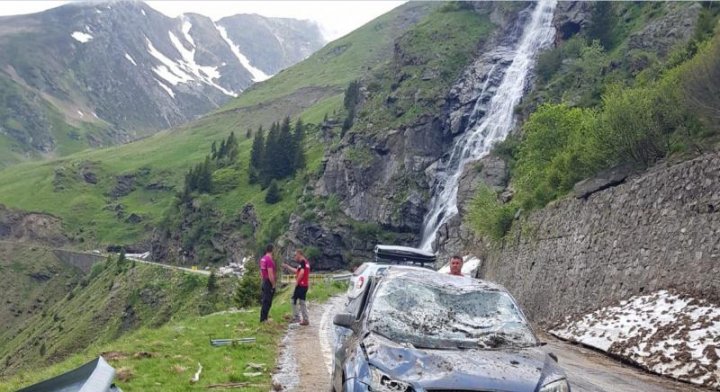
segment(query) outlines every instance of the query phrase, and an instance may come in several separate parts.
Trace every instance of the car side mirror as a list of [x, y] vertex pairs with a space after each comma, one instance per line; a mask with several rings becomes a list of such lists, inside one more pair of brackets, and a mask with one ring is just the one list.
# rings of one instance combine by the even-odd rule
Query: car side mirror
[[352, 328], [354, 323], [355, 323], [355, 316], [351, 314], [347, 313], [339, 313], [334, 316], [333, 323], [334, 325], [350, 329]]

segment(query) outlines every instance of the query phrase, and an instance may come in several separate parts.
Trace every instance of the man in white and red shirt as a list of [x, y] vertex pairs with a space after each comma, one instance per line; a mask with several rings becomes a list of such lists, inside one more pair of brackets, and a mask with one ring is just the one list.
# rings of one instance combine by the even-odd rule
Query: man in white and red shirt
[[276, 285], [276, 269], [274, 261], [272, 257], [273, 245], [269, 244], [266, 248], [264, 256], [260, 260], [260, 272], [262, 281], [261, 286], [261, 302], [260, 323], [267, 321], [269, 311], [271, 307]]
[[[294, 261], [298, 263], [297, 267], [294, 267], [285, 263], [283, 265], [286, 269], [295, 273], [296, 277], [296, 286], [292, 297], [293, 303], [293, 321], [298, 322], [302, 325], [309, 325], [309, 320], [306, 305], [306, 297], [309, 286], [310, 265], [300, 249], [295, 251]], [[300, 319], [300, 315], [302, 315], [302, 320]]]

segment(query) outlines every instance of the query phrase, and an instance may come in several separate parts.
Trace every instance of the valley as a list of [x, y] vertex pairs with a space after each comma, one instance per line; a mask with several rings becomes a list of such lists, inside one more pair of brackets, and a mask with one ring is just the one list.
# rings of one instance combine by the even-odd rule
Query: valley
[[[125, 390], [186, 389], [197, 362], [191, 347], [203, 345], [209, 335], [255, 336], [261, 344], [232, 348], [228, 354], [198, 350], [207, 374], [196, 387], [233, 383], [267, 391], [274, 373], [291, 390], [327, 389], [326, 375], [318, 369], [287, 375], [273, 370], [295, 335], [323, 344], [295, 346], [308, 362], [327, 355], [342, 284], [323, 283], [313, 295], [313, 328], [290, 331], [282, 316], [290, 311], [290, 289], [282, 289], [268, 329], [256, 323], [260, 282], [255, 261], [268, 243], [276, 245], [276, 261], [290, 260], [296, 249], [303, 249], [314, 271], [347, 271], [372, 260], [377, 243], [416, 247], [437, 254], [439, 269], [455, 254], [477, 263], [472, 276], [505, 285], [550, 350], [557, 354], [574, 391], [711, 390], [719, 388], [720, 224], [720, 135], [718, 86], [720, 65], [720, 6], [710, 2], [408, 2], [327, 45], [312, 22], [247, 15], [214, 20], [194, 13], [170, 19], [138, 1], [68, 6], [38, 14], [0, 18], [0, 59], [0, 284], [10, 293], [0, 306], [0, 379], [14, 388], [70, 368], [103, 352], [123, 353], [110, 364], [131, 374], [117, 383]], [[44, 47], [49, 39], [75, 57], [60, 63], [34, 64], [19, 49]], [[243, 277], [217, 277], [218, 268], [246, 260]], [[132, 85], [120, 101], [114, 95], [125, 75], [132, 75]], [[104, 34], [119, 21], [138, 27], [129, 33]], [[247, 376], [246, 364], [262, 361], [262, 375]], [[636, 316], [622, 318], [628, 302], [639, 303]], [[124, 258], [124, 253], [148, 253], [150, 262]], [[98, 44], [120, 49], [119, 53], [94, 52]], [[89, 260], [68, 262], [63, 251]], [[671, 314], [654, 312], [674, 302]], [[10, 40], [26, 27], [26, 40]], [[152, 353], [150, 358], [131, 357], [142, 350]], [[182, 347], [166, 342], [171, 335]]]

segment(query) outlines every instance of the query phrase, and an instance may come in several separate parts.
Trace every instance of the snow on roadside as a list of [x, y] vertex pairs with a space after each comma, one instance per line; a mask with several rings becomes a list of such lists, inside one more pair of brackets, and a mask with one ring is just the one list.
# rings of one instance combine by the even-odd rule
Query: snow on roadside
[[602, 308], [579, 319], [567, 321], [561, 326], [549, 332], [555, 336], [587, 345], [624, 358], [652, 372], [697, 384], [720, 389], [720, 307], [704, 300], [663, 290], [651, 294], [633, 297], [615, 306]]

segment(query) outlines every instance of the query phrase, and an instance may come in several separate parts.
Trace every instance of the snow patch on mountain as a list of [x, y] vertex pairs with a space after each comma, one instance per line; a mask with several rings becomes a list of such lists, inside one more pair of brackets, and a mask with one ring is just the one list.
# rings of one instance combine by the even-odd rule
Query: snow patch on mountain
[[194, 79], [191, 76], [187, 74], [180, 69], [179, 65], [156, 49], [150, 40], [146, 36], [146, 42], [148, 46], [148, 52], [156, 59], [158, 60], [163, 64], [153, 68], [153, 71], [165, 80], [173, 85], [177, 85], [179, 83], [185, 83]]
[[216, 83], [214, 80], [222, 77], [216, 66], [202, 66], [195, 62], [195, 49], [189, 50], [183, 45], [175, 34], [168, 32], [171, 41], [182, 57], [182, 61], [177, 65], [194, 76], [194, 79], [214, 87], [218, 89], [227, 95], [236, 97], [238, 95], [233, 92], [228, 90]]
[[240, 52], [239, 48], [229, 37], [226, 29], [222, 26], [215, 24], [216, 28], [225, 42], [229, 45], [233, 53], [238, 59], [243, 66], [245, 68], [250, 72], [253, 77], [253, 82], [258, 82], [266, 80], [272, 76], [266, 74], [261, 70], [251, 65], [249, 59], [244, 55]]
[[160, 86], [162, 88], [173, 98], [175, 98], [175, 94], [171, 88], [167, 86], [159, 80], [155, 79], [156, 81]]
[[692, 383], [720, 389], [720, 307], [705, 300], [661, 290], [652, 294], [632, 297], [616, 306], [602, 308], [581, 318], [567, 321], [549, 333], [561, 338], [584, 344], [627, 359], [650, 371]]
[[192, 26], [191, 22], [186, 18], [183, 15], [182, 19], [183, 23], [182, 22], [182, 27], [181, 29], [186, 40], [194, 47], [196, 46], [193, 39], [189, 33]]
[[137, 66], [137, 64], [133, 58], [127, 53], [125, 53], [125, 58], [129, 61], [135, 66]]
[[74, 39], [82, 43], [86, 43], [93, 39], [93, 36], [89, 34], [80, 31], [76, 31], [71, 34], [71, 35]]

